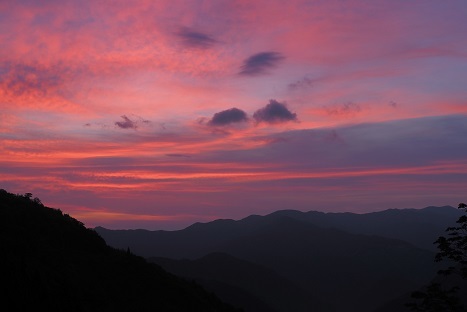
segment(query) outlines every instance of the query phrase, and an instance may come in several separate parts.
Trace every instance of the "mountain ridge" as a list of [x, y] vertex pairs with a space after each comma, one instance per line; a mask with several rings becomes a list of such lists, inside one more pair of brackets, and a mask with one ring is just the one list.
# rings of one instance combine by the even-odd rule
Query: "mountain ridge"
[[[196, 261], [209, 253], [222, 252], [234, 257], [272, 269], [283, 277], [297, 284], [326, 302], [332, 302], [336, 311], [353, 311], [368, 312], [397, 297], [428, 282], [438, 269], [433, 260], [434, 252], [414, 245], [408, 241], [397, 238], [398, 234], [387, 237], [379, 235], [382, 230], [392, 229], [406, 234], [417, 233], [418, 229], [431, 224], [440, 231], [444, 230], [443, 222], [452, 223], [453, 210], [445, 208], [429, 208], [424, 211], [416, 210], [395, 210], [363, 216], [349, 213], [337, 215], [338, 219], [325, 219], [336, 215], [316, 212], [280, 211], [264, 216], [250, 216], [239, 221], [229, 220], [217, 220], [213, 222], [197, 224], [178, 231], [103, 231], [102, 236], [108, 240], [114, 233], [123, 237], [130, 233], [138, 233], [139, 236], [127, 237], [126, 241], [135, 252], [142, 252], [138, 245], [143, 241], [146, 246], [145, 254], [149, 256], [171, 258], [175, 261]], [[407, 231], [400, 226], [394, 226], [395, 219], [413, 232]], [[342, 223], [349, 225], [351, 231], [337, 225]], [[376, 223], [366, 227], [361, 224], [368, 221]], [[386, 220], [390, 221], [387, 226], [377, 225]], [[339, 292], [339, 302], [333, 299]], [[369, 298], [364, 295], [372, 293]], [[440, 218], [439, 213], [446, 217]]]
[[[348, 232], [357, 234], [374, 235], [403, 240], [408, 242], [417, 247], [433, 251], [437, 250], [432, 243], [444, 232], [445, 228], [454, 223], [460, 215], [458, 210], [451, 206], [429, 206], [421, 209], [408, 208], [402, 209], [391, 209], [361, 214], [347, 212], [341, 213], [330, 213], [315, 211], [304, 212], [296, 210], [279, 210], [263, 216], [257, 215], [251, 215], [238, 220], [228, 219], [219, 219], [208, 222], [197, 222], [180, 230], [148, 230], [144, 229], [112, 230], [97, 226], [95, 230], [103, 236], [109, 244], [122, 248], [132, 246], [132, 250], [145, 257], [157, 256], [146, 251], [150, 248], [149, 237], [156, 236], [163, 238], [171, 237], [172, 243], [180, 243], [186, 232], [197, 236], [197, 242], [203, 242], [211, 248], [221, 240], [227, 240], [239, 235], [245, 235], [257, 228], [259, 220], [262, 226], [280, 216], [287, 216], [323, 227], [337, 228]], [[184, 250], [189, 250], [194, 248], [192, 244], [185, 246]], [[240, 225], [242, 228], [239, 233], [235, 233]], [[202, 257], [203, 253], [195, 256]]]

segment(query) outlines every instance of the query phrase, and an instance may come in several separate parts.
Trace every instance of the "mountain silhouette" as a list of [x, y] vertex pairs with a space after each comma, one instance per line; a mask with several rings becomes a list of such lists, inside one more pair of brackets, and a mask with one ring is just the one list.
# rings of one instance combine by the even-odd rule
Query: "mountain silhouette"
[[[434, 252], [419, 248], [407, 242], [422, 240], [415, 231], [409, 230], [411, 226], [417, 229], [425, 225], [440, 233], [445, 229], [444, 219], [450, 219], [454, 207], [431, 208], [420, 210], [391, 210], [367, 215], [345, 214], [304, 213], [295, 211], [280, 211], [263, 217], [254, 215], [238, 221], [228, 220], [218, 220], [207, 223], [197, 223], [179, 231], [111, 230], [96, 228], [109, 244], [121, 248], [130, 247], [135, 253], [148, 257], [159, 257], [195, 260], [214, 252], [226, 253], [236, 258], [268, 268], [324, 302], [330, 302], [336, 311], [370, 311], [427, 283], [439, 268], [433, 260]], [[398, 237], [407, 237], [407, 241], [378, 235], [387, 232], [387, 236]], [[433, 243], [432, 235], [439, 235], [430, 232], [425, 239]], [[392, 227], [392, 232], [388, 231], [389, 225], [384, 225], [385, 219]], [[220, 282], [229, 283], [225, 279]], [[435, 216], [439, 213], [444, 217]], [[366, 222], [376, 223], [371, 225]]]
[[[106, 241], [109, 245], [126, 249], [129, 245], [135, 253], [144, 257], [161, 256], [177, 259], [184, 258], [199, 258], [213, 251], [217, 245], [245, 235], [282, 217], [286, 217], [318, 226], [324, 228], [333, 228], [356, 234], [374, 235], [403, 240], [423, 249], [435, 251], [436, 247], [433, 243], [444, 231], [449, 226], [454, 223], [461, 214], [458, 210], [450, 206], [442, 207], [429, 207], [422, 209], [392, 209], [365, 214], [345, 213], [302, 212], [294, 210], [281, 210], [265, 216], [252, 215], [240, 220], [221, 219], [205, 223], [196, 223], [182, 230], [172, 231], [152, 231], [140, 229], [132, 230], [109, 230], [102, 227], [94, 228]], [[154, 250], [157, 245], [157, 252]]]
[[[246, 236], [218, 246], [219, 250], [240, 258], [269, 267], [326, 301], [333, 302], [337, 311], [370, 311], [381, 302], [397, 296], [425, 282], [437, 269], [432, 261], [433, 253], [416, 248], [405, 242], [374, 236], [352, 234], [334, 229], [324, 229], [283, 216], [274, 223], [270, 224]], [[339, 294], [339, 299], [336, 303], [336, 294]]]
[[404, 240], [418, 247], [435, 251], [436, 247], [433, 243], [438, 237], [444, 233], [445, 228], [453, 224], [461, 214], [459, 210], [451, 206], [436, 207], [431, 206], [423, 209], [390, 209], [382, 211], [362, 214], [348, 213], [327, 213], [312, 211], [304, 213], [299, 211], [287, 210], [278, 211], [268, 216], [271, 217], [276, 215], [285, 216], [304, 221], [323, 227], [330, 227], [340, 229], [348, 232], [360, 234], [375, 235]]
[[0, 189], [0, 221], [1, 255], [0, 266], [2, 306], [8, 307], [8, 311], [25, 311], [34, 310], [57, 311], [238, 311], [232, 307], [222, 302], [214, 295], [206, 291], [196, 283], [185, 281], [165, 271], [157, 265], [148, 262], [143, 258], [132, 254], [129, 250], [123, 251], [107, 246], [104, 240], [93, 230], [85, 228], [82, 223], [57, 209], [45, 207], [37, 198], [31, 199], [31, 194], [15, 195]]
[[[231, 256], [225, 253], [211, 253], [199, 259], [193, 260], [175, 260], [167, 258], [149, 258], [148, 260], [158, 264], [168, 271], [177, 275], [196, 280], [207, 289], [219, 295], [221, 299], [229, 303], [241, 305], [245, 311], [322, 311], [331, 311], [330, 304], [326, 304], [311, 292], [302, 288], [297, 284], [281, 276], [273, 270], [260, 265]], [[253, 302], [245, 301], [240, 304], [237, 300], [238, 294], [234, 299], [230, 299], [235, 289], [250, 294], [250, 299], [256, 298]], [[260, 307], [256, 304], [258, 300], [268, 306]], [[224, 287], [230, 287], [228, 292]]]

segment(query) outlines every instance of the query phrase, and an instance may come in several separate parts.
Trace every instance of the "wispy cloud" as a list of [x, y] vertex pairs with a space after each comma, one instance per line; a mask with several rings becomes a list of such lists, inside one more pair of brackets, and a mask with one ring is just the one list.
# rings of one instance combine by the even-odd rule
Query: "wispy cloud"
[[330, 106], [325, 107], [325, 111], [330, 115], [339, 116], [351, 116], [356, 114], [362, 111], [362, 110], [361, 106], [357, 103], [351, 102], [347, 102], [342, 104]]
[[288, 85], [288, 89], [291, 91], [299, 90], [300, 89], [304, 89], [312, 87], [313, 83], [313, 80], [310, 78], [306, 76], [289, 84]]
[[187, 28], [183, 28], [175, 34], [181, 39], [182, 44], [188, 47], [192, 48], [207, 49], [212, 47], [219, 42], [207, 34]]
[[286, 58], [280, 53], [276, 52], [262, 52], [253, 55], [244, 60], [242, 67], [241, 65], [241, 70], [239, 74], [247, 76], [253, 76], [265, 74], [269, 73], [269, 70], [276, 67], [281, 61]]
[[47, 65], [33, 63], [29, 64], [21, 62], [4, 62], [0, 64], [0, 99], [5, 102], [23, 103], [28, 106], [39, 107], [43, 105], [46, 106], [44, 102], [50, 102], [51, 99], [55, 100], [60, 99], [64, 100], [69, 97], [71, 97], [70, 90], [66, 85], [71, 81], [77, 78], [77, 73], [70, 68], [61, 64]]
[[166, 154], [167, 157], [183, 158], [190, 158], [191, 156], [192, 155], [183, 154], [173, 153], [169, 153], [171, 154]]

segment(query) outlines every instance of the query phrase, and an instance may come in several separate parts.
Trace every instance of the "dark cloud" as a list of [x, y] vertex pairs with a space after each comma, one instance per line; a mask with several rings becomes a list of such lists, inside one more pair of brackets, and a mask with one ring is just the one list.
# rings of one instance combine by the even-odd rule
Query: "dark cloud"
[[276, 67], [285, 57], [281, 54], [277, 52], [260, 52], [262, 53], [255, 54], [244, 60], [242, 67], [241, 65], [241, 71], [238, 73], [242, 75], [253, 76], [263, 74], [267, 74], [269, 69]]
[[234, 123], [244, 122], [248, 120], [247, 114], [243, 111], [237, 108], [230, 108], [232, 109], [225, 110], [214, 114], [212, 118], [208, 123], [208, 125], [213, 126], [223, 126], [228, 125]]
[[275, 100], [270, 100], [269, 104], [262, 108], [257, 110], [253, 115], [253, 117], [257, 122], [276, 123], [281, 123], [291, 121], [296, 121], [297, 118], [296, 114], [289, 111], [285, 104], [279, 102]]
[[135, 129], [135, 130], [141, 126], [141, 125], [146, 126], [144, 125], [149, 126], [151, 123], [151, 121], [145, 119], [137, 115], [131, 114], [131, 118], [126, 115], [122, 115], [121, 117], [124, 121], [118, 121], [114, 123], [116, 126], [122, 129]]
[[354, 115], [360, 112], [362, 109], [359, 104], [352, 102], [349, 102], [338, 105], [337, 105], [330, 107], [325, 107], [326, 112], [330, 115], [337, 115], [335, 116], [343, 115], [347, 116], [350, 115]]
[[192, 30], [187, 28], [182, 28], [177, 34], [177, 35], [182, 41], [183, 45], [193, 48], [207, 49], [218, 43], [218, 41], [207, 35], [203, 33], [195, 31]]
[[124, 120], [115, 122], [115, 125], [122, 129], [137, 129], [137, 125], [135, 121], [133, 121], [125, 115], [123, 115], [120, 117]]

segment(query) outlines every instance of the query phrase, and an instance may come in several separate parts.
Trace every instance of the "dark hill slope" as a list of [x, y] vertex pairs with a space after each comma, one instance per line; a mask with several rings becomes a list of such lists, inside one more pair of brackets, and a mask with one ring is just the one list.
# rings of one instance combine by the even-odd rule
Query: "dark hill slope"
[[194, 283], [189, 283], [168, 273], [158, 266], [147, 262], [142, 258], [126, 252], [109, 247], [95, 231], [85, 228], [82, 223], [58, 210], [45, 207], [37, 200], [31, 200], [30, 196], [14, 195], [0, 189], [0, 243], [1, 249], [0, 266], [2, 306], [10, 307], [8, 311], [46, 310], [51, 311], [235, 311], [231, 307], [223, 303], [216, 297]]
[[[237, 302], [224, 295], [228, 295], [232, 296], [235, 289], [241, 290], [259, 299], [252, 302], [244, 302], [240, 305], [247, 311], [282, 311], [286, 312], [291, 311], [299, 312], [318, 311], [322, 312], [330, 311], [330, 305], [325, 304], [316, 296], [313, 293], [302, 288], [281, 276], [273, 270], [257, 264], [239, 259], [224, 253], [212, 253], [196, 260], [174, 260], [166, 258], [150, 258], [149, 261], [154, 262], [160, 265], [168, 271], [177, 275], [194, 279], [210, 290], [216, 293], [225, 301], [233, 304]], [[271, 308], [258, 307], [257, 301], [265, 302]], [[224, 289], [225, 285], [230, 286], [231, 290]], [[240, 298], [237, 294], [233, 299]]]

